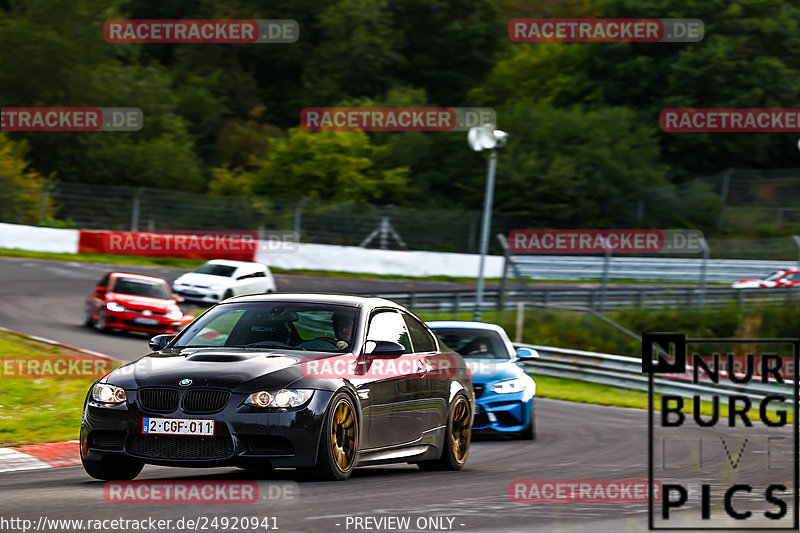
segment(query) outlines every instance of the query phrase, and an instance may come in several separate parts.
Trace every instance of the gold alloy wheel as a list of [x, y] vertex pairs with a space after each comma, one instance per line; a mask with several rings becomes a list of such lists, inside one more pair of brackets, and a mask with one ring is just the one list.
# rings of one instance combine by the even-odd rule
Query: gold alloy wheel
[[453, 407], [451, 423], [451, 443], [454, 459], [459, 463], [463, 463], [466, 459], [468, 453], [471, 436], [471, 419], [469, 406], [467, 400], [463, 396], [459, 396], [456, 401]]
[[356, 452], [357, 430], [356, 419], [352, 407], [346, 400], [342, 399], [335, 407], [330, 427], [331, 429], [331, 437], [330, 441], [333, 455], [336, 464], [341, 471], [345, 472], [351, 468], [355, 459]]

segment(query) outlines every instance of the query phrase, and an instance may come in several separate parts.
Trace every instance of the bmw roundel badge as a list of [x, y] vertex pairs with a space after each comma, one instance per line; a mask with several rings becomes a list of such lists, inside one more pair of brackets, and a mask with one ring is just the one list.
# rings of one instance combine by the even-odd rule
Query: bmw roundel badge
[[187, 378], [183, 379], [179, 382], [180, 387], [181, 386], [188, 386], [192, 384], [192, 380]]

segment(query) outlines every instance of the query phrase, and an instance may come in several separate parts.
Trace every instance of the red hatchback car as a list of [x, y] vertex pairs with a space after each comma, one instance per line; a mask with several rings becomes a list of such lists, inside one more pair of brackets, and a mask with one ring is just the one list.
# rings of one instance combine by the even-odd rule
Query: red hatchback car
[[84, 315], [84, 325], [92, 326], [101, 331], [113, 328], [152, 333], [162, 333], [175, 334], [192, 320], [191, 315], [185, 315], [178, 305], [182, 298], [174, 296], [166, 281], [156, 277], [119, 272], [111, 272], [102, 277], [85, 302]]

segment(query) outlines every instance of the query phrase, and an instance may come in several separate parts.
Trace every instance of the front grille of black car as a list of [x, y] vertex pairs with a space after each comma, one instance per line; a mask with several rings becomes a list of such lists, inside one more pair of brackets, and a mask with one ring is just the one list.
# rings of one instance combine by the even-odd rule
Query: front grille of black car
[[226, 459], [232, 456], [234, 452], [232, 439], [224, 424], [216, 423], [215, 436], [136, 434], [132, 436], [128, 446], [128, 453], [143, 458], [170, 460], [205, 460]]
[[205, 389], [200, 389], [196, 390], [189, 390], [184, 395], [182, 403], [183, 412], [194, 414], [205, 414], [214, 413], [222, 410], [227, 404], [230, 397], [230, 392], [221, 390]]
[[474, 394], [475, 392], [475, 397], [478, 398], [482, 395], [485, 389], [485, 384], [473, 384]]
[[144, 388], [139, 391], [138, 396], [140, 406], [144, 410], [155, 412], [170, 413], [176, 410], [178, 406], [179, 395], [177, 390], [165, 388]]

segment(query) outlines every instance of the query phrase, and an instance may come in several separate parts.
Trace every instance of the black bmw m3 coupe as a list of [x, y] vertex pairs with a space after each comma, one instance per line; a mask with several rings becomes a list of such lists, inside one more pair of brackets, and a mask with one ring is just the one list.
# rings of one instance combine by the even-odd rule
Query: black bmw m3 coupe
[[146, 464], [188, 467], [214, 467], [232, 465], [250, 469], [297, 468], [317, 479], [346, 479], [357, 465], [406, 462], [416, 464], [422, 469], [459, 470], [468, 457], [474, 408], [474, 396], [469, 371], [460, 356], [441, 343], [423, 322], [401, 306], [383, 299], [321, 294], [282, 294], [231, 298], [201, 314], [177, 336], [159, 335], [149, 342], [153, 352], [106, 375], [91, 387], [84, 405], [80, 438], [82, 463], [88, 475], [100, 479], [133, 479]]

